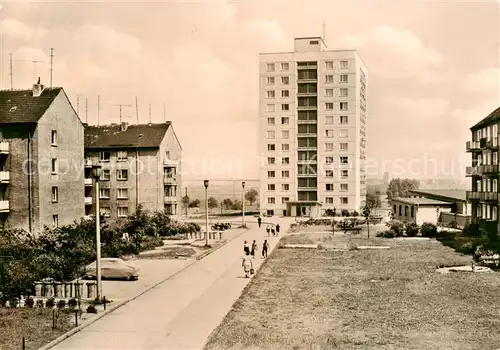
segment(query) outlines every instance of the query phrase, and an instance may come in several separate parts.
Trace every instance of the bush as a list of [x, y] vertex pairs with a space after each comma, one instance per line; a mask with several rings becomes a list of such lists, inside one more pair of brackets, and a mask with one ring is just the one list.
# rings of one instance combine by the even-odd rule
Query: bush
[[448, 226], [448, 228], [458, 229], [458, 223], [456, 221], [453, 221], [449, 222], [447, 226]]
[[66, 304], [66, 300], [62, 299], [60, 299], [57, 303], [57, 308], [62, 309], [64, 309], [67, 303]]
[[352, 214], [352, 216], [357, 217], [359, 216], [359, 212], [355, 211], [353, 211]]
[[349, 217], [350, 215], [348, 210], [347, 209], [343, 209], [341, 212], [341, 216], [345, 217]]
[[403, 222], [396, 220], [392, 220], [385, 225], [388, 226], [389, 230], [393, 232], [395, 237], [401, 237], [404, 235], [405, 231], [405, 225]]
[[97, 310], [95, 306], [92, 304], [91, 304], [87, 307], [86, 312], [89, 313], [97, 314]]
[[432, 238], [436, 238], [437, 236], [437, 227], [435, 224], [427, 222], [424, 222], [421, 227], [420, 231], [422, 236], [425, 237]]
[[141, 247], [141, 251], [152, 250], [156, 248], [157, 247], [163, 246], [164, 244], [163, 240], [159, 237], [154, 237], [146, 236], [142, 241], [140, 247]]
[[33, 298], [32, 297], [28, 297], [25, 301], [25, 306], [31, 308], [33, 308], [35, 304], [35, 302]]
[[78, 303], [77, 299], [76, 298], [72, 298], [70, 299], [69, 299], [67, 304], [70, 309], [72, 309], [76, 307]]
[[419, 226], [415, 223], [406, 223], [405, 226], [406, 236], [409, 237], [415, 237], [418, 235], [419, 231]]
[[42, 299], [38, 299], [36, 302], [36, 307], [41, 308], [45, 307], [44, 306], [44, 300]]
[[331, 217], [337, 216], [336, 215], [336, 211], [332, 209], [326, 209], [324, 213], [324, 216]]
[[390, 230], [381, 231], [376, 234], [377, 237], [388, 238], [394, 238], [395, 236], [395, 235], [394, 231]]
[[47, 300], [45, 304], [45, 307], [48, 308], [54, 308], [55, 304], [55, 299], [56, 298], [52, 297], [48, 299]]

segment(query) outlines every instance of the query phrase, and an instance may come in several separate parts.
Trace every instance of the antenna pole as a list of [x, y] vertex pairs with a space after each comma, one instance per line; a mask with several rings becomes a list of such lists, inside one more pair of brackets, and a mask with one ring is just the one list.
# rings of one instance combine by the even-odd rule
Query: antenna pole
[[323, 33], [322, 34], [322, 38], [325, 43], [326, 41], [326, 27], [325, 20], [323, 20], [322, 29]]
[[77, 114], [79, 117], [79, 94], [77, 94]]
[[120, 125], [122, 122], [122, 105], [119, 106], [120, 116]]
[[53, 85], [52, 83], [53, 81], [53, 63], [54, 53], [53, 55], [54, 50], [52, 47], [50, 50], [50, 87], [54, 86]]
[[98, 95], [97, 98], [97, 125], [99, 125], [100, 109], [100, 95]]
[[136, 115], [137, 120], [137, 124], [139, 124], [139, 114], [138, 103], [138, 99], [136, 95], [135, 99]]
[[12, 91], [13, 89], [13, 64], [12, 53], [10, 53], [10, 87]]
[[166, 121], [166, 103], [164, 103], [163, 106], [164, 121], [165, 123]]
[[88, 122], [88, 100], [86, 97], [85, 104], [85, 118], [87, 124]]
[[151, 123], [151, 118], [152, 114], [151, 109], [151, 104], [149, 104], [149, 123]]

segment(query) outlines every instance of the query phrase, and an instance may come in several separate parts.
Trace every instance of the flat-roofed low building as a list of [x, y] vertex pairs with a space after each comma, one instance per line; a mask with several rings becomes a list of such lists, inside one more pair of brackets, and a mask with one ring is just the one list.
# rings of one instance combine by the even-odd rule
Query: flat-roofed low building
[[450, 214], [454, 206], [454, 204], [450, 202], [426, 198], [410, 197], [398, 197], [391, 200], [391, 205], [394, 216], [392, 217], [396, 220], [404, 222], [413, 222], [421, 226], [425, 222], [436, 224], [439, 222], [439, 218], [443, 212]]

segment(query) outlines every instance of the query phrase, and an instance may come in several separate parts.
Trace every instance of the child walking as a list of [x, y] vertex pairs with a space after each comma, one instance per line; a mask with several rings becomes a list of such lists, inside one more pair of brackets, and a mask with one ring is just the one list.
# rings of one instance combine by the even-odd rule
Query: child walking
[[252, 258], [255, 258], [255, 254], [257, 250], [257, 244], [255, 240], [254, 239], [251, 247], [251, 254]]
[[262, 250], [262, 258], [267, 258], [268, 254], [269, 245], [267, 241], [268, 240], [264, 240]]

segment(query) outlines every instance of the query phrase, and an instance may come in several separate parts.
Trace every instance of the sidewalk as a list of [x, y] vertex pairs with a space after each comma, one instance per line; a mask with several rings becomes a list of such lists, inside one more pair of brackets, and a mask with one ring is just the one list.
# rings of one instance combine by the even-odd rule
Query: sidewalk
[[[272, 251], [280, 237], [267, 237], [264, 227], [260, 229], [252, 222], [252, 229], [227, 244], [210, 255], [185, 269], [185, 270], [117, 310], [104, 317], [58, 345], [52, 349], [201, 349], [213, 329], [217, 327], [250, 280], [244, 278], [241, 266], [241, 258], [243, 251], [243, 241], [247, 240], [250, 244], [255, 238], [260, 248], [264, 239], [268, 239]], [[255, 269], [259, 267], [263, 260], [256, 258]]]

